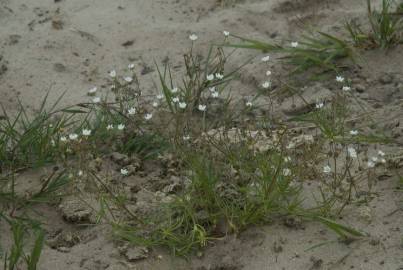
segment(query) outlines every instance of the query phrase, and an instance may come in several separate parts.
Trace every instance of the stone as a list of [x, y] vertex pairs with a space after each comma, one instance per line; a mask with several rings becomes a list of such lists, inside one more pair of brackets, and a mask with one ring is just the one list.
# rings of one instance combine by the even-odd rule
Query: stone
[[366, 90], [365, 86], [361, 84], [357, 84], [356, 86], [355, 84], [355, 89], [358, 93], [362, 93]]
[[130, 160], [128, 156], [124, 154], [118, 152], [114, 152], [110, 154], [110, 156], [111, 160], [117, 164], [122, 166], [126, 166], [126, 165], [130, 164]]

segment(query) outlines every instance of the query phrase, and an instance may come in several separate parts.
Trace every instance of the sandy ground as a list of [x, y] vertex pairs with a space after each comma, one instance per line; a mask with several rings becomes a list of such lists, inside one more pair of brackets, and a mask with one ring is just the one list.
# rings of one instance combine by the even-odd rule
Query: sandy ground
[[[32, 1], [14, 0], [0, 0], [0, 100], [8, 112], [12, 112], [18, 99], [28, 108], [37, 108], [46, 93], [50, 90], [50, 100], [55, 100], [65, 91], [64, 105], [88, 100], [86, 92], [95, 85], [107, 94], [105, 75], [110, 69], [122, 70], [130, 63], [135, 63], [144, 91], [155, 92], [152, 81], [157, 79], [154, 65], [167, 57], [178, 72], [183, 67], [182, 54], [190, 45], [188, 34], [197, 33], [199, 50], [206, 50], [211, 41], [222, 40], [222, 30], [240, 35], [268, 40], [285, 38], [291, 40], [302, 33], [301, 22], [335, 33], [341, 32], [344, 19], [354, 17], [365, 18], [365, 5], [363, 0], [265, 0], [247, 0], [232, 7], [223, 7], [214, 0], [36, 0]], [[288, 227], [276, 220], [273, 225], [249, 229], [238, 237], [232, 236], [218, 241], [208, 248], [201, 258], [194, 258], [189, 261], [172, 258], [164, 251], [153, 251], [148, 259], [133, 263], [121, 256], [115, 244], [111, 243], [107, 228], [98, 227], [77, 227], [66, 223], [52, 206], [39, 209], [49, 231], [61, 231], [80, 236], [80, 241], [64, 252], [49, 247], [45, 248], [39, 269], [159, 269], [252, 269], [403, 269], [403, 211], [388, 215], [401, 206], [401, 194], [395, 190], [397, 179], [392, 177], [378, 183], [376, 190], [378, 195], [370, 204], [371, 220], [360, 219], [359, 209], [348, 211], [342, 221], [368, 233], [371, 237], [349, 244], [339, 243], [336, 236], [318, 223], [304, 223], [300, 226]], [[402, 140], [403, 112], [403, 46], [387, 53], [369, 52], [364, 54], [361, 67], [354, 75], [354, 84], [363, 86], [364, 91], [358, 93], [360, 101], [373, 111], [376, 119], [385, 122], [384, 128]], [[253, 92], [259, 80], [253, 74], [260, 69], [252, 64], [237, 83], [239, 95], [247, 95]], [[248, 55], [262, 56], [255, 52], [241, 52], [232, 65], [236, 66]], [[325, 242], [329, 243], [311, 250], [307, 249]], [[396, 153], [402, 149], [397, 146], [389, 150]]]

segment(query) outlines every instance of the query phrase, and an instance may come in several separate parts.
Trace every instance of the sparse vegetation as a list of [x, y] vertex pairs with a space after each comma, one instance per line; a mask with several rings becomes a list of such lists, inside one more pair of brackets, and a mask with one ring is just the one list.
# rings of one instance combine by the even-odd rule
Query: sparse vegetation
[[[311, 33], [291, 42], [267, 43], [230, 34], [224, 30], [224, 43], [212, 45], [205, 55], [196, 54], [198, 35], [190, 34], [191, 47], [184, 55], [184, 73], [175, 72], [168, 60], [162, 65], [156, 64], [157, 81], [154, 92], [145, 94], [132, 64], [122, 71], [110, 70], [106, 85], [112, 90], [102, 97], [94, 87], [87, 93], [91, 101], [60, 109], [59, 100], [49, 107], [46, 95], [37, 113], [30, 114], [20, 102], [17, 114], [11, 114], [3, 108], [4, 117], [0, 121], [0, 219], [12, 232], [12, 245], [0, 248], [4, 270], [38, 269], [38, 262], [47, 237], [42, 225], [30, 212], [38, 204], [59, 204], [67, 196], [77, 198], [87, 209], [85, 218], [74, 216], [73, 220], [85, 224], [105, 224], [113, 230], [112, 241], [150, 248], [163, 246], [179, 257], [200, 254], [204, 248], [229, 234], [239, 234], [250, 227], [288, 218], [319, 222], [334, 232], [346, 243], [366, 237], [366, 233], [337, 219], [351, 206], [364, 204], [370, 197], [377, 181], [376, 170], [386, 170], [389, 161], [380, 146], [394, 141], [389, 137], [360, 127], [356, 121], [372, 118], [368, 112], [357, 117], [350, 106], [357, 96], [352, 92], [353, 82], [342, 72], [349, 67], [340, 64], [341, 59], [355, 60], [355, 52], [345, 40], [323, 32]], [[288, 75], [329, 73], [336, 76], [329, 83], [333, 88], [314, 102], [305, 100], [303, 85], [294, 86], [285, 82], [277, 92], [272, 89], [271, 71], [265, 70], [263, 83], [258, 84], [255, 94], [242, 98], [232, 95], [233, 83], [248, 63], [228, 71], [228, 63], [238, 49], [251, 49], [279, 55], [279, 59]], [[351, 20], [346, 26], [356, 46], [388, 48], [401, 42], [403, 20], [391, 13], [392, 1], [384, 0], [381, 12], [373, 10], [368, 0], [368, 10], [371, 32], [367, 33]], [[282, 119], [276, 118], [274, 100], [283, 89], [293, 94], [291, 108], [295, 110], [295, 99], [302, 104], [299, 112]], [[31, 170], [44, 169], [45, 175], [26, 186], [20, 184], [19, 173]], [[263, 65], [272, 60], [266, 55], [261, 59]], [[218, 1], [225, 6], [238, 1]], [[258, 101], [263, 94], [265, 103]]]

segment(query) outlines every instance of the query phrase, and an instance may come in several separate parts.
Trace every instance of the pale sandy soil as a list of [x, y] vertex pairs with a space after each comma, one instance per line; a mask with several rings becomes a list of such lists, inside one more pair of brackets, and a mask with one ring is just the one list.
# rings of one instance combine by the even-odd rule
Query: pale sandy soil
[[[168, 56], [174, 69], [179, 72], [183, 69], [182, 54], [191, 45], [187, 35], [195, 32], [199, 36], [198, 50], [205, 51], [212, 41], [223, 40], [222, 31], [227, 30], [235, 34], [267, 40], [276, 39], [295, 39], [302, 33], [301, 22], [335, 33], [340, 33], [344, 19], [354, 17], [365, 18], [365, 5], [363, 0], [301, 0], [297, 1], [275, 0], [247, 0], [232, 7], [222, 7], [214, 0], [69, 0], [54, 1], [45, 0], [0, 0], [0, 101], [9, 112], [13, 112], [18, 98], [27, 108], [36, 109], [48, 90], [52, 101], [66, 91], [62, 104], [72, 104], [88, 100], [87, 90], [95, 85], [107, 94], [106, 75], [110, 69], [122, 70], [130, 63], [135, 63], [144, 92], [156, 93], [152, 81], [157, 79], [154, 62], [159, 63]], [[78, 226], [66, 223], [54, 206], [44, 206], [37, 209], [50, 232], [60, 230], [79, 235], [81, 239], [65, 252], [46, 247], [39, 266], [40, 270], [67, 269], [224, 269], [287, 269], [403, 269], [403, 212], [394, 210], [402, 208], [402, 193], [395, 190], [398, 179], [394, 176], [379, 182], [375, 189], [377, 196], [369, 204], [371, 216], [368, 220], [362, 218], [358, 209], [348, 210], [341, 221], [370, 234], [368, 238], [348, 244], [337, 242], [337, 236], [317, 223], [303, 222], [301, 226], [288, 227], [277, 221], [272, 225], [250, 229], [238, 236], [231, 236], [217, 241], [207, 249], [201, 258], [192, 258], [188, 261], [170, 257], [165, 250], [152, 251], [148, 259], [137, 262], [129, 262], [119, 254], [116, 243], [112, 243], [107, 228]], [[378, 51], [366, 52], [361, 59], [361, 68], [351, 75], [354, 83], [364, 85], [365, 91], [358, 94], [360, 102], [373, 112], [374, 118], [382, 123], [381, 128], [393, 134], [401, 144], [389, 147], [389, 153], [401, 152], [403, 139], [403, 47], [400, 46], [386, 54]], [[258, 64], [261, 54], [250, 51], [241, 51], [230, 65], [237, 66], [248, 56], [256, 55], [256, 59], [236, 83], [238, 95], [250, 95], [261, 80], [256, 73], [265, 71]], [[20, 177], [31, 182], [39, 175], [29, 172]], [[2, 225], [0, 240], [6, 244], [9, 239]], [[330, 243], [311, 250], [307, 249], [328, 241]], [[386, 75], [391, 75], [391, 80], [378, 80]]]

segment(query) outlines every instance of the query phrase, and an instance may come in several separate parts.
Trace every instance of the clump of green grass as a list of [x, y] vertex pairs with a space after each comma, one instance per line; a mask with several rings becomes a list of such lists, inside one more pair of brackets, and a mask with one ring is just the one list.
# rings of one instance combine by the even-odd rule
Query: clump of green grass
[[303, 35], [298, 42], [292, 42], [288, 45], [285, 46], [281, 44], [271, 44], [266, 42], [235, 36], [233, 36], [239, 39], [244, 43], [238, 44], [230, 44], [224, 45], [230, 47], [252, 49], [261, 51], [266, 53], [269, 52], [278, 53], [282, 56], [280, 59], [294, 67], [290, 72], [290, 74], [300, 73], [315, 68], [319, 70], [319, 73], [330, 71], [339, 72], [340, 68], [337, 63], [337, 60], [347, 58], [354, 61], [354, 54], [352, 48], [343, 40], [332, 35], [322, 32], [315, 33], [317, 34]]
[[370, 48], [376, 47], [385, 48], [389, 48], [403, 42], [403, 19], [401, 9], [401, 5], [397, 6], [395, 10], [392, 10], [394, 6], [394, 1], [390, 0], [383, 0], [380, 11], [372, 9], [371, 1], [367, 0], [368, 19], [371, 31], [367, 32], [359, 25], [354, 21], [348, 21], [345, 26], [351, 37], [355, 45], [359, 47]]

